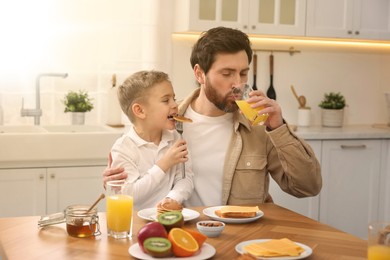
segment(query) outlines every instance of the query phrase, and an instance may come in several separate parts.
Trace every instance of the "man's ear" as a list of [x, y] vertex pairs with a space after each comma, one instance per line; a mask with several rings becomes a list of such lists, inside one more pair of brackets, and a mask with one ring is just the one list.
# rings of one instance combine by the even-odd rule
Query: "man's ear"
[[141, 119], [145, 118], [145, 112], [142, 105], [138, 103], [134, 103], [131, 108], [133, 113], [137, 118], [141, 118]]
[[204, 84], [205, 82], [205, 75], [203, 71], [199, 65], [200, 64], [196, 64], [194, 67], [194, 71], [195, 77], [199, 84]]

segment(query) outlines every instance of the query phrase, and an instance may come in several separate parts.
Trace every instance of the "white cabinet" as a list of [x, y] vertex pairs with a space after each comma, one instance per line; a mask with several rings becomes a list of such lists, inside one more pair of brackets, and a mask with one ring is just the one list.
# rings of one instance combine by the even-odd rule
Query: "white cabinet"
[[367, 226], [368, 222], [377, 220], [378, 216], [380, 192], [381, 160], [381, 140], [340, 140], [338, 141], [323, 141], [322, 146], [322, 165], [323, 187], [320, 196], [320, 221], [344, 231], [363, 238], [367, 238]]
[[386, 0], [309, 0], [307, 3], [307, 19], [306, 36], [317, 37], [355, 38], [358, 39], [369, 39], [390, 40], [390, 1]]
[[106, 166], [87, 166], [85, 167], [42, 168], [4, 169], [0, 169], [0, 202], [1, 208], [0, 213], [0, 217], [24, 216], [33, 215], [43, 215], [63, 211], [68, 205], [77, 204], [92, 204], [98, 197], [103, 190], [101, 175]]
[[46, 209], [46, 169], [39, 168], [35, 169], [0, 169], [0, 217], [28, 216], [29, 215], [41, 215], [45, 213]]
[[[318, 220], [319, 212], [319, 195], [313, 197], [301, 198], [297, 198], [282, 191], [275, 181], [271, 177], [270, 184], [270, 193], [274, 201], [274, 203], [281, 206], [289, 209], [316, 220]], [[316, 156], [319, 161], [321, 160], [321, 140], [308, 140], [307, 143], [309, 143], [315, 152]]]
[[176, 0], [175, 7], [175, 30], [180, 32], [187, 31], [205, 31], [213, 27], [222, 26], [236, 28], [250, 34], [296, 35], [297, 36], [303, 36], [305, 32], [305, 24], [306, 0], [206, 0]]
[[381, 170], [380, 189], [379, 210], [379, 221], [386, 221], [390, 220], [390, 139], [389, 139], [382, 141], [382, 154], [381, 159], [382, 157]]
[[[52, 168], [47, 168], [47, 213], [53, 213], [61, 211], [71, 204], [85, 204], [90, 205], [95, 201], [104, 190], [102, 178], [102, 173], [106, 166], [90, 166], [86, 167], [74, 167]], [[100, 211], [104, 210], [103, 205], [98, 205]]]

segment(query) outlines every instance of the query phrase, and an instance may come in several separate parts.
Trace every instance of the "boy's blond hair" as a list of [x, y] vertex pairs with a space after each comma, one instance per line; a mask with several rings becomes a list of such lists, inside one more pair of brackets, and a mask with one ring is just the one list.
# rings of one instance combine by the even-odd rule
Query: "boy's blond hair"
[[153, 71], [140, 71], [135, 73], [128, 77], [118, 89], [118, 97], [120, 105], [122, 110], [132, 123], [133, 121], [134, 123], [135, 117], [132, 111], [132, 105], [136, 102], [144, 102], [149, 90], [154, 86], [159, 83], [166, 81], [170, 82], [169, 76], [165, 73], [160, 71]]

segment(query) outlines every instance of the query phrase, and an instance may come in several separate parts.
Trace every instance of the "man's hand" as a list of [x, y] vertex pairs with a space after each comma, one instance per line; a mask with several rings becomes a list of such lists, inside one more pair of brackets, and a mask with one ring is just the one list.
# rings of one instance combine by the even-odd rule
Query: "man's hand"
[[108, 163], [107, 167], [103, 172], [103, 183], [104, 187], [106, 186], [106, 182], [109, 181], [126, 179], [128, 175], [127, 174], [122, 167], [116, 168], [111, 168], [112, 160], [111, 152], [110, 154], [109, 152]]
[[271, 129], [275, 129], [283, 125], [283, 120], [281, 108], [279, 104], [274, 100], [269, 98], [260, 90], [254, 90], [256, 91], [252, 91], [249, 95], [250, 97], [247, 101], [254, 107], [265, 107], [257, 113], [262, 114], [268, 113], [268, 118], [265, 123], [266, 126]]

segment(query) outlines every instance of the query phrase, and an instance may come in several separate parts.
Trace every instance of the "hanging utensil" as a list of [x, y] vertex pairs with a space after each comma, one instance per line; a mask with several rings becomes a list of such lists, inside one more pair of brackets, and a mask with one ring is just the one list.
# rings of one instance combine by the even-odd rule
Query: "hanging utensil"
[[266, 93], [269, 98], [276, 100], [276, 93], [273, 84], [273, 70], [274, 62], [273, 55], [271, 52], [269, 60], [270, 64], [270, 85]]
[[252, 88], [253, 90], [257, 90], [257, 84], [256, 86], [257, 77], [257, 56], [256, 52], [253, 56], [253, 84]]

